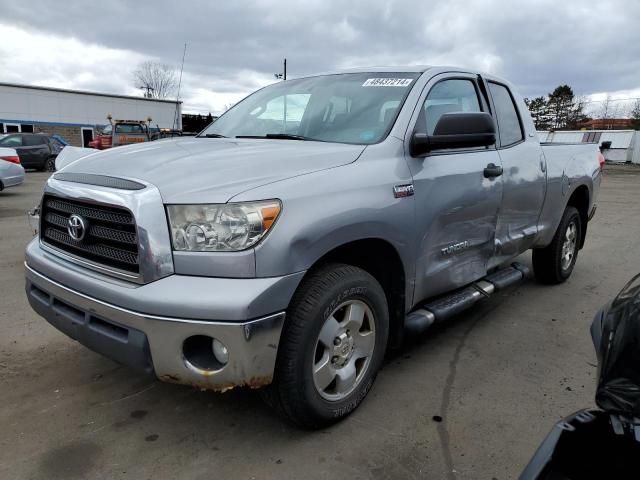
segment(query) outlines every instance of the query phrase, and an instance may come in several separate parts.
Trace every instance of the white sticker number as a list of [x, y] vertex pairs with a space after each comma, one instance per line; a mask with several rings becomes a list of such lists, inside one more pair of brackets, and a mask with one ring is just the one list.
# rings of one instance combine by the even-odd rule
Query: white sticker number
[[407, 78], [369, 78], [361, 85], [364, 87], [407, 87], [411, 83], [413, 79]]

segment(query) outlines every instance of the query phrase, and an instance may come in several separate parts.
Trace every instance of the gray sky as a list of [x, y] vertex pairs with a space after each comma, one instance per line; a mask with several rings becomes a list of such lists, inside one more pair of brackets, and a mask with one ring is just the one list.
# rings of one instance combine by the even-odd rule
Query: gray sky
[[[308, 0], [299, 2], [267, 0], [246, 1], [130, 2], [116, 0], [94, 3], [69, 0], [62, 2], [0, 0], [0, 81], [139, 95], [130, 74], [141, 60], [158, 60], [179, 68], [184, 42], [188, 43], [182, 90], [185, 111], [219, 113], [257, 88], [274, 81], [273, 73], [281, 71], [282, 58], [287, 57], [290, 77], [345, 67], [378, 65], [435, 64], [469, 66], [503, 76], [514, 82], [525, 97], [545, 94], [561, 83], [571, 84], [575, 92], [597, 102], [609, 91], [615, 98], [640, 97], [640, 2], [636, 0], [562, 1], [477, 1], [371, 0], [360, 1]], [[593, 102], [589, 110], [597, 110], [600, 104]]]

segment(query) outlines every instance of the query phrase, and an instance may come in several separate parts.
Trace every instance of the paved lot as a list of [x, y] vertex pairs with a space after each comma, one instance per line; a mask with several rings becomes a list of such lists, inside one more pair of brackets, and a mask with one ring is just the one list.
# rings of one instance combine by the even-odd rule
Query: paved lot
[[[259, 478], [376, 478], [515, 479], [554, 422], [580, 408], [592, 406], [596, 366], [588, 330], [594, 312], [640, 270], [640, 168], [608, 168], [598, 211], [572, 277], [564, 286], [542, 287], [530, 280], [503, 295], [492, 299], [391, 357], [362, 407], [343, 423], [318, 433], [296, 430], [272, 414], [252, 391], [240, 390], [219, 395], [161, 383], [120, 366], [80, 346], [56, 331], [31, 311], [23, 293], [23, 249], [31, 237], [24, 212], [36, 203], [47, 173], [28, 173], [25, 185], [0, 193], [0, 478], [163, 478]], [[440, 423], [433, 420], [434, 415], [444, 417]], [[529, 253], [521, 259], [530, 263]]]

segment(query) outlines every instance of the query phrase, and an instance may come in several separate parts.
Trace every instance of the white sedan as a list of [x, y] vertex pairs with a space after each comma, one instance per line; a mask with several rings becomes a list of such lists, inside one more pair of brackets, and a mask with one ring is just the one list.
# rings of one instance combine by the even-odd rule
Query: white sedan
[[21, 184], [24, 180], [25, 172], [22, 166], [16, 150], [9, 148], [0, 147], [0, 191], [5, 188]]

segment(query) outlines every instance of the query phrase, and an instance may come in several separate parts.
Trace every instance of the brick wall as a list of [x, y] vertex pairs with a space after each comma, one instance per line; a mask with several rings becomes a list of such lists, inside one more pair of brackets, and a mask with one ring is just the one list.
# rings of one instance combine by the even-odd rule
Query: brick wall
[[34, 124], [34, 132], [39, 133], [45, 133], [51, 135], [56, 134], [60, 136], [71, 145], [81, 147], [82, 145], [81, 128], [79, 127], [59, 125], [42, 125]]

